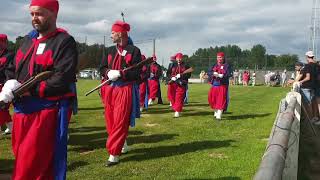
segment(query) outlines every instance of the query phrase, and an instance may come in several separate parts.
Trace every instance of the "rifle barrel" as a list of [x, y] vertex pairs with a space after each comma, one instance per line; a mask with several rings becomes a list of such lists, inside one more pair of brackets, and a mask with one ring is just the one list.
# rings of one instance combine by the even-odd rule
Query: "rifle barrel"
[[100, 88], [104, 85], [111, 82], [110, 80], [107, 80], [105, 81], [96, 87], [91, 90], [84, 95], [87, 96], [91, 94], [93, 92]]

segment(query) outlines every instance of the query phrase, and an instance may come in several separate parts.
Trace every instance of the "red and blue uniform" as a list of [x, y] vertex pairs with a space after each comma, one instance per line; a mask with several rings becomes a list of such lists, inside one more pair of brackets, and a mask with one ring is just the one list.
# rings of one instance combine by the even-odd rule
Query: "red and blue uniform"
[[148, 67], [145, 65], [144, 65], [141, 70], [141, 74], [140, 76], [141, 78], [139, 82], [140, 85], [139, 86], [140, 100], [139, 98], [140, 103], [140, 107], [142, 107], [143, 109], [143, 107], [147, 108], [148, 106], [148, 102], [147, 104], [148, 98], [148, 92], [147, 92], [149, 88], [148, 87], [148, 75], [149, 77]]
[[[139, 88], [139, 92], [140, 96], [139, 99], [140, 103], [140, 108], [148, 108], [148, 82], [149, 72], [150, 74], [149, 69], [147, 65], [144, 65], [141, 70], [140, 79], [138, 80]], [[146, 59], [147, 58], [143, 55], [142, 54], [141, 59], [142, 61]]]
[[[100, 68], [101, 76], [106, 80], [108, 79], [107, 74], [109, 70], [119, 70], [122, 76], [116, 81], [102, 87], [101, 92], [101, 96], [104, 103], [106, 127], [108, 135], [108, 138], [106, 144], [106, 148], [110, 155], [116, 156], [121, 154], [121, 150], [128, 135], [129, 125], [134, 126], [134, 118], [139, 116], [139, 87], [136, 81], [140, 80], [141, 68], [132, 69], [124, 72], [123, 69], [138, 63], [141, 61], [141, 54], [139, 48], [133, 45], [127, 45], [123, 47], [117, 45], [109, 47], [106, 51], [106, 59], [102, 60]], [[124, 52], [126, 52], [124, 56]]]
[[[168, 99], [171, 103], [172, 105], [172, 109], [176, 112], [180, 112], [182, 111], [187, 88], [188, 81], [189, 77], [190, 79], [191, 73], [189, 73], [181, 75], [181, 77], [175, 81], [168, 84]], [[168, 75], [169, 79], [170, 79], [178, 74], [182, 74], [185, 70], [189, 69], [190, 67], [183, 62], [179, 63], [174, 63], [170, 65], [167, 72], [169, 76]]]
[[14, 101], [13, 129], [12, 136], [12, 145], [15, 158], [15, 164], [12, 179], [16, 180], [33, 179], [41, 180], [60, 179], [66, 179], [67, 161], [67, 144], [68, 122], [71, 116], [72, 106], [76, 96], [75, 91], [76, 73], [76, 69], [78, 61], [78, 55], [76, 43], [73, 37], [68, 34], [64, 29], [57, 29], [56, 30], [40, 38], [38, 32], [34, 30], [24, 37], [21, 45], [17, 51], [15, 58], [8, 66], [6, 73], [7, 79], [15, 79], [22, 83], [29, 79], [32, 76], [45, 71], [53, 71], [54, 73], [49, 79], [42, 81], [29, 90], [31, 96], [26, 96]]
[[153, 62], [153, 63], [149, 65], [149, 76], [148, 80], [149, 94], [149, 99], [155, 100], [157, 97], [159, 103], [162, 104], [161, 94], [160, 83], [160, 79], [162, 75], [162, 71], [161, 67], [157, 62]]
[[[213, 66], [208, 70], [208, 74], [211, 86], [208, 96], [208, 102], [212, 109], [221, 110], [225, 110], [227, 109], [228, 101], [228, 93], [229, 77], [231, 77], [231, 73], [230, 66], [226, 63], [222, 64], [216, 64]], [[224, 75], [223, 76], [222, 78], [212, 75], [215, 73]]]

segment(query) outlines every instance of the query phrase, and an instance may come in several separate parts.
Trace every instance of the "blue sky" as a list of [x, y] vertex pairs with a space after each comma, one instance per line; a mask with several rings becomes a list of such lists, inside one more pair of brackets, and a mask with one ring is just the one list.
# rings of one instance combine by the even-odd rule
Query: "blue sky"
[[[107, 36], [107, 45], [111, 45], [110, 36], [110, 30], [112, 23], [116, 20], [121, 19], [120, 12], [124, 11], [126, 21], [131, 24], [132, 31], [130, 33], [137, 46], [141, 48], [142, 52], [148, 56], [152, 54], [152, 44], [150, 39], [156, 38], [157, 56], [167, 64], [170, 56], [178, 51], [190, 55], [199, 48], [231, 44], [235, 44], [239, 46], [243, 49], [249, 49], [256, 44], [263, 44], [267, 49], [267, 53], [272, 54], [298, 54], [303, 60], [303, 56], [308, 47], [311, 20], [312, 6], [312, 0], [237, 0], [230, 1], [224, 0], [163, 0], [159, 1], [151, 0], [121, 0], [60, 0], [60, 9], [58, 21], [58, 26], [63, 27], [80, 42], [84, 42], [86, 36], [89, 44], [96, 43], [103, 43], [103, 36]], [[32, 28], [28, 10], [28, 5], [29, 1], [21, 0], [2, 0], [0, 8], [0, 32], [8, 34], [10, 40], [14, 40], [17, 36], [26, 34]]]

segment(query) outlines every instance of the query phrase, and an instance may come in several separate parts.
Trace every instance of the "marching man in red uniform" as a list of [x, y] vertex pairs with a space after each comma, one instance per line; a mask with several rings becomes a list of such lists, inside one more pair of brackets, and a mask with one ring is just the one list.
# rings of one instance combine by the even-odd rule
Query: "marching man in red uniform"
[[186, 89], [188, 82], [189, 77], [190, 79], [191, 73], [189, 73], [183, 74], [184, 71], [190, 68], [189, 66], [185, 64], [182, 60], [183, 54], [181, 53], [177, 53], [175, 57], [177, 63], [175, 63], [170, 66], [169, 65], [168, 73], [170, 80], [168, 84], [168, 99], [169, 99], [172, 106], [172, 108], [175, 112], [173, 117], [178, 118], [183, 108], [185, 96], [186, 94]]
[[219, 52], [218, 54], [217, 52], [217, 64], [216, 64], [209, 69], [208, 74], [211, 84], [212, 85], [208, 95], [208, 100], [209, 104], [214, 111], [215, 111], [214, 116], [220, 121], [223, 111], [226, 110], [228, 102], [228, 88], [230, 73], [233, 71], [230, 71], [230, 67], [225, 61], [225, 56], [223, 52]]
[[[0, 34], [0, 93], [2, 88], [2, 87], [6, 80], [5, 71], [6, 68], [10, 62], [12, 62], [14, 55], [8, 51], [7, 46], [8, 44], [7, 35], [3, 34]], [[4, 109], [0, 109], [0, 132], [3, 125], [6, 125], [7, 129], [5, 130], [4, 134], [10, 134], [12, 130], [12, 121], [11, 117], [9, 113], [9, 105], [7, 105]]]
[[12, 180], [50, 180], [57, 179], [61, 180], [66, 179], [67, 161], [67, 144], [68, 122], [71, 117], [72, 105], [76, 96], [75, 92], [76, 70], [78, 59], [78, 54], [75, 39], [62, 29], [56, 27], [56, 22], [59, 8], [59, 4], [57, 0], [32, 0], [29, 9], [34, 30], [24, 37], [21, 45], [17, 51], [15, 58], [6, 69], [7, 80], [0, 94], [0, 100], [6, 103], [12, 102], [14, 97], [12, 92], [33, 76], [45, 71], [52, 71], [53, 73], [48, 79], [41, 81], [24, 93], [23, 97], [14, 100], [14, 111], [13, 120], [12, 143], [13, 151], [15, 158], [15, 162]]
[[[159, 95], [161, 92], [160, 86], [160, 79], [162, 75], [162, 71], [161, 67], [156, 61], [157, 59], [155, 55], [153, 57], [153, 62], [150, 64], [149, 69], [149, 73], [148, 84], [149, 90], [148, 105], [154, 104], [153, 103], [156, 98], [160, 98]], [[162, 99], [158, 99], [158, 101], [162, 102]]]
[[[171, 108], [173, 99], [172, 95], [174, 94], [173, 90], [173, 86], [171, 86], [167, 83], [170, 81], [171, 81], [171, 72], [167, 71], [166, 74], [166, 84], [168, 85], [167, 88], [167, 98], [169, 102], [169, 105]], [[170, 57], [170, 62], [168, 66], [168, 70], [171, 69], [174, 64], [176, 64], [176, 55], [174, 55]]]
[[[144, 65], [142, 68], [140, 78], [141, 78], [140, 81], [139, 89], [140, 97], [140, 112], [142, 112], [145, 107], [146, 109], [148, 105], [149, 104], [145, 103], [145, 99], [147, 94], [148, 84], [148, 80], [149, 74], [147, 65]], [[146, 59], [145, 55], [142, 55], [141, 58], [142, 61]]]
[[112, 26], [111, 38], [116, 45], [109, 47], [106, 51], [106, 59], [103, 60], [100, 67], [101, 76], [106, 80], [112, 81], [104, 86], [101, 94], [104, 102], [106, 126], [108, 134], [108, 138], [106, 143], [106, 147], [109, 153], [109, 158], [106, 163], [106, 166], [112, 166], [119, 163], [119, 156], [127, 151], [126, 138], [127, 138], [130, 122], [134, 121], [135, 116], [136, 118], [139, 110], [139, 88], [136, 84], [140, 78], [141, 72], [141, 68], [137, 68], [126, 71], [122, 71], [125, 67], [129, 67], [140, 62], [141, 60], [141, 54], [139, 48], [128, 43], [128, 33], [130, 30], [130, 24], [120, 21], [116, 21]]

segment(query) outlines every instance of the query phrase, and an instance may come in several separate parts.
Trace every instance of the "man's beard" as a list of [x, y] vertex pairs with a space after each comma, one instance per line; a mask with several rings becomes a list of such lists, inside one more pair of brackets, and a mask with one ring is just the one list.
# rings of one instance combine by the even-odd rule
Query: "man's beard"
[[114, 43], [118, 43], [117, 44], [121, 42], [121, 39], [118, 37], [114, 38], [112, 38], [112, 42]]
[[[49, 30], [49, 21], [46, 21], [42, 23], [39, 21], [32, 21], [32, 25], [34, 28], [35, 29], [40, 33], [41, 33], [45, 32]], [[38, 25], [35, 25], [36, 24]]]

